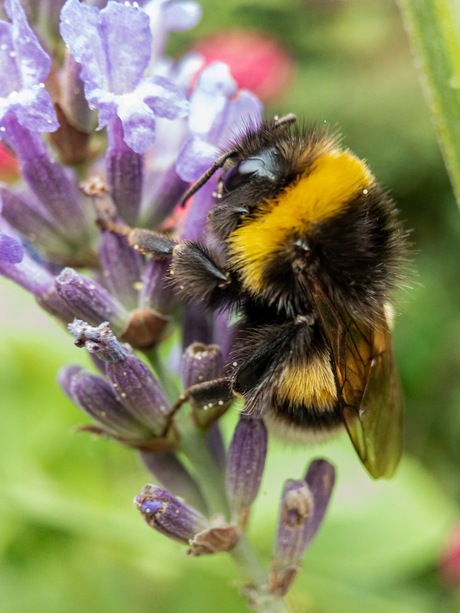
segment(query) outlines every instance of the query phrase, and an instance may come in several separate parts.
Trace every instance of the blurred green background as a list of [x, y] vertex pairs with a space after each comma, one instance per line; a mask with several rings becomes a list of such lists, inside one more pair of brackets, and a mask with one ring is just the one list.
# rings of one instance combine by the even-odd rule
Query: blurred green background
[[[281, 42], [294, 59], [295, 75], [290, 88], [267, 108], [267, 114], [293, 112], [306, 119], [340, 126], [346, 146], [368, 161], [380, 181], [391, 190], [412, 232], [414, 271], [399, 298], [394, 342], [406, 400], [406, 457], [393, 481], [373, 483], [364, 472], [346, 439], [313, 450], [289, 449], [271, 440], [269, 464], [252, 522], [251, 537], [267, 558], [270, 554], [282, 480], [301, 476], [309, 458], [324, 454], [338, 469], [338, 484], [325, 524], [307, 554], [303, 568], [289, 598], [294, 611], [318, 613], [415, 613], [460, 611], [457, 587], [440, 575], [440, 560], [459, 518], [460, 486], [460, 269], [458, 253], [459, 217], [397, 8], [393, 2], [373, 0], [279, 0], [214, 2], [203, 0], [203, 22], [193, 31], [172, 36], [171, 52], [178, 57], [204, 35], [234, 27], [269, 33]], [[54, 380], [60, 365], [84, 360], [66, 333], [38, 311], [32, 299], [5, 280], [0, 280], [1, 309], [0, 387], [0, 611], [42, 613], [55, 611], [181, 613], [234, 613], [247, 610], [235, 588], [240, 578], [227, 556], [188, 560], [182, 548], [148, 529], [130, 502], [150, 477], [132, 452], [86, 434], [75, 434], [75, 426], [85, 420], [59, 390]], [[236, 420], [234, 411], [225, 418], [228, 437]]]

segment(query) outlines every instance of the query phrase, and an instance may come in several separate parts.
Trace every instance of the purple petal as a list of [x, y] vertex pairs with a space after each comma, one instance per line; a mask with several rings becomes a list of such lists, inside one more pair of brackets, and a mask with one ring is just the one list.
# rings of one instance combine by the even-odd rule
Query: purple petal
[[184, 145], [179, 155], [176, 170], [178, 175], [185, 181], [195, 181], [210, 167], [218, 156], [220, 152], [217, 146], [213, 145], [198, 137], [191, 137]]
[[144, 177], [144, 160], [142, 155], [135, 152], [125, 143], [123, 128], [121, 122], [118, 118], [108, 125], [108, 143], [106, 155], [106, 167], [107, 179], [110, 190], [111, 196], [116, 206], [119, 216], [128, 224], [135, 225], [140, 208]]
[[133, 95], [124, 95], [119, 102], [117, 110], [117, 114], [122, 123], [125, 142], [132, 150], [139, 154], [144, 153], [153, 146], [155, 139], [155, 117], [153, 111], [141, 100]]
[[[213, 194], [217, 186], [217, 179], [213, 177], [195, 194], [190, 207], [182, 230], [181, 237], [182, 240], [202, 240], [205, 227], [210, 209], [214, 203]], [[211, 338], [208, 342], [212, 342]], [[203, 319], [203, 312], [201, 316]]]
[[9, 110], [14, 113], [19, 123], [24, 127], [32, 131], [41, 132], [54, 132], [59, 126], [53, 104], [49, 95], [44, 88], [37, 86], [22, 90], [16, 95], [11, 94], [8, 98], [9, 106]]
[[208, 67], [202, 72], [195, 90], [191, 98], [190, 107], [189, 127], [192, 132], [203, 135], [207, 134], [212, 128], [214, 123], [223, 112], [230, 98], [236, 91], [237, 87], [236, 83], [231, 76], [228, 66], [220, 62], [215, 62]]
[[308, 543], [312, 540], [319, 528], [322, 522], [330, 500], [335, 481], [335, 470], [333, 466], [325, 460], [319, 459], [312, 462], [308, 470], [305, 480], [313, 495], [314, 499], [314, 510], [311, 518], [308, 523], [307, 538]]
[[168, 403], [164, 393], [159, 383], [150, 370], [137, 356], [128, 353], [122, 361], [108, 362], [106, 366], [106, 373], [118, 398], [132, 415], [142, 423], [148, 426], [155, 434], [159, 435], [163, 433], [167, 421]]
[[13, 91], [17, 91], [21, 89], [21, 81], [19, 71], [15, 59], [15, 54], [14, 45], [12, 39], [12, 27], [10, 23], [0, 21], [0, 97], [7, 97]]
[[21, 245], [17, 240], [10, 236], [0, 233], [0, 261], [12, 264], [16, 264], [21, 262], [23, 258], [24, 253], [23, 249]]
[[258, 97], [247, 90], [241, 90], [228, 106], [226, 118], [226, 125], [229, 133], [224, 135], [226, 145], [227, 144], [229, 135], [232, 140], [238, 140], [249, 128], [256, 129], [260, 124], [262, 120], [263, 106]]
[[7, 115], [14, 114], [22, 125], [32, 130], [47, 132], [57, 130], [58, 124], [53, 105], [43, 83], [51, 69], [51, 60], [39, 44], [37, 39], [27, 23], [25, 14], [18, 0], [8, 0], [5, 4], [5, 9], [13, 23], [0, 22], [0, 119], [2, 123]]
[[157, 115], [171, 120], [184, 117], [189, 113], [189, 104], [185, 97], [183, 90], [168, 79], [160, 76], [156, 76], [151, 79], [144, 80], [137, 90], [148, 106], [154, 110]]
[[105, 38], [104, 42], [109, 70], [109, 80], [113, 93], [120, 94], [132, 91], [140, 81], [148, 65], [150, 58], [150, 50], [152, 45], [149, 18], [144, 12], [127, 3], [121, 4], [110, 1], [100, 13], [102, 18], [101, 35]]
[[61, 35], [77, 61], [82, 65], [81, 77], [85, 84], [87, 94], [98, 87], [116, 94], [131, 92], [139, 82], [150, 60], [151, 37], [148, 16], [142, 11], [130, 5], [111, 2], [101, 12], [95, 7], [83, 5], [77, 0], [68, 0], [61, 11]]
[[181, 0], [183, 1], [164, 2], [162, 9], [164, 27], [170, 31], [184, 31], [194, 28], [200, 20], [202, 15], [202, 11], [201, 7], [198, 3], [191, 0]]
[[12, 22], [12, 38], [16, 54], [16, 63], [18, 67], [24, 88], [44, 81], [49, 73], [51, 68], [51, 60], [47, 53], [41, 47], [34, 33], [28, 24], [27, 19], [19, 0], [5, 0], [5, 9]]
[[104, 41], [100, 38], [99, 28], [101, 20], [99, 10], [93, 6], [87, 6], [76, 0], [68, 0], [61, 11], [61, 19], [60, 30], [62, 38], [69, 48], [75, 58], [81, 65], [81, 71], [80, 75], [84, 83], [87, 92], [97, 87], [107, 89], [109, 88], [107, 59], [104, 46]]

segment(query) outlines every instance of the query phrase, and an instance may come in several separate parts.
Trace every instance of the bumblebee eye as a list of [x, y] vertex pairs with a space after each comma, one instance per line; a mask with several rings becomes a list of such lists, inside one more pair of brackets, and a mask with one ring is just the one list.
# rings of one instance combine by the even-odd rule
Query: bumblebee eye
[[238, 188], [252, 178], [268, 179], [271, 183], [276, 183], [279, 173], [277, 156], [277, 152], [271, 149], [264, 150], [256, 157], [250, 157], [240, 162], [231, 168], [223, 175], [221, 180], [224, 193], [228, 193]]
[[262, 161], [260, 160], [250, 158], [241, 162], [235, 166], [229, 169], [227, 173], [222, 178], [224, 193], [230, 192], [234, 190], [244, 183], [257, 173], [258, 170], [261, 166]]

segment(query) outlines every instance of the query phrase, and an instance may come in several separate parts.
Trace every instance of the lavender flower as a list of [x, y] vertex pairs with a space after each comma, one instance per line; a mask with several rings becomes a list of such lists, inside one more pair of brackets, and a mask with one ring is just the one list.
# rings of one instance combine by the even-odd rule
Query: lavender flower
[[1, 21], [0, 26], [0, 131], [7, 132], [16, 122], [25, 128], [33, 131], [48, 132], [55, 130], [58, 126], [51, 99], [44, 87], [44, 82], [50, 72], [51, 60], [47, 53], [41, 47], [36, 36], [28, 24], [26, 17], [19, 0], [5, 0], [5, 10], [12, 23]]
[[109, 2], [103, 10], [81, 4], [78, 0], [68, 0], [61, 11], [61, 35], [75, 58], [82, 66], [81, 77], [85, 85], [85, 94], [91, 108], [97, 109], [99, 114], [99, 130], [113, 123], [118, 117], [122, 124], [125, 142], [135, 153], [144, 153], [153, 143], [155, 135], [155, 116], [173, 119], [187, 115], [188, 104], [183, 93], [175, 84], [160, 76], [143, 78], [143, 74], [149, 63], [152, 45], [149, 19], [147, 14], [131, 5]]
[[[52, 18], [50, 30], [37, 36], [30, 26], [19, 0], [4, 0], [8, 21], [0, 22], [0, 133], [19, 159], [22, 183], [1, 188], [0, 249], [0, 274], [30, 291], [40, 306], [67, 326], [77, 345], [90, 353], [96, 373], [74, 365], [61, 368], [58, 381], [66, 394], [92, 421], [81, 429], [102, 435], [135, 450], [157, 483], [145, 486], [134, 502], [151, 528], [187, 546], [191, 556], [229, 552], [246, 573], [247, 590], [275, 600], [286, 593], [299, 569], [303, 553], [321, 523], [332, 488], [333, 472], [325, 461], [314, 462], [305, 479], [289, 481], [283, 493], [281, 515], [271, 571], [253, 571], [255, 556], [245, 534], [251, 508], [259, 492], [267, 450], [267, 433], [262, 414], [242, 415], [229, 446], [224, 443], [219, 420], [233, 401], [228, 371], [236, 337], [230, 312], [206, 313], [197, 304], [182, 305], [170, 280], [170, 247], [182, 239], [208, 240], [205, 224], [213, 199], [217, 175], [197, 193], [184, 215], [173, 216], [183, 191], [243, 129], [261, 122], [261, 102], [249, 91], [239, 91], [225, 64], [215, 63], [201, 72], [202, 59], [194, 53], [176, 62], [163, 55], [168, 33], [194, 27], [202, 13], [194, 0], [155, 0], [132, 4], [110, 0], [89, 4], [75, 0], [53, 0], [30, 7], [34, 23], [41, 23], [45, 4]], [[133, 247], [146, 228], [163, 233], [167, 226], [174, 240], [162, 237], [165, 252], [148, 259]], [[38, 41], [52, 40], [61, 61], [55, 61]], [[58, 39], [56, 19], [60, 6], [60, 35]]]

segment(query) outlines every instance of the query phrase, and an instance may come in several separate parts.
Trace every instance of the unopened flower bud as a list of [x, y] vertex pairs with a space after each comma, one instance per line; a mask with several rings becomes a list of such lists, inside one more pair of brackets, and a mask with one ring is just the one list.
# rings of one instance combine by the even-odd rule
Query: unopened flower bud
[[108, 125], [108, 147], [106, 156], [107, 178], [113, 200], [120, 216], [126, 223], [134, 225], [137, 220], [141, 199], [143, 180], [143, 155], [135, 152], [124, 142], [124, 134], [121, 122], [118, 118]]
[[1, 189], [1, 195], [3, 206], [3, 215], [8, 222], [18, 231], [30, 240], [40, 245], [53, 258], [63, 260], [70, 255], [69, 245], [65, 236], [57, 228], [36, 202], [29, 201], [7, 189]]
[[119, 234], [107, 231], [102, 231], [99, 246], [99, 257], [102, 268], [102, 272], [104, 279], [104, 283], [112, 294], [129, 310], [137, 308], [138, 293], [143, 273], [144, 264], [144, 260], [143, 256], [129, 245], [126, 237]]
[[221, 376], [222, 372], [222, 362], [220, 348], [216, 345], [205, 345], [201, 343], [192, 343], [185, 351], [183, 356], [182, 371], [182, 378], [184, 387], [187, 388], [195, 384], [213, 380]]
[[141, 451], [141, 457], [144, 463], [154, 476], [158, 482], [170, 491], [201, 511], [206, 511], [206, 504], [199, 487], [195, 480], [190, 474], [174, 451], [168, 450], [162, 451]]
[[203, 309], [202, 306], [195, 303], [186, 305], [183, 318], [183, 346], [186, 347], [194, 343], [201, 343], [207, 345], [212, 343], [213, 339], [213, 323], [211, 314]]
[[238, 515], [242, 514], [240, 520], [244, 524], [247, 519], [247, 514], [258, 493], [263, 473], [267, 449], [267, 432], [263, 419], [254, 419], [242, 416], [237, 426], [228, 452], [227, 473], [227, 491], [233, 511]]
[[101, 378], [87, 371], [70, 366], [61, 370], [59, 374], [59, 381], [64, 390], [85, 412], [96, 420], [107, 434], [127, 439], [144, 439], [150, 436], [148, 429], [135, 419], [117, 398], [110, 385]]
[[145, 265], [142, 284], [139, 296], [139, 304], [141, 308], [149, 308], [161, 314], [165, 315], [170, 312], [174, 297], [174, 292], [173, 287], [168, 276], [170, 263], [167, 259], [162, 259], [150, 258]]
[[168, 537], [186, 544], [198, 533], [205, 529], [210, 524], [202, 514], [192, 507], [184, 503], [167, 491], [154, 485], [149, 484], [144, 487], [140, 494], [136, 497], [134, 502], [146, 521], [150, 526]]
[[305, 480], [288, 480], [285, 484], [282, 496], [281, 507], [274, 559], [270, 576], [270, 589], [274, 594], [281, 596], [287, 593], [298, 572], [304, 552], [316, 533], [323, 519], [330, 497], [334, 483], [335, 473], [333, 466], [324, 460], [315, 460], [310, 466]]
[[77, 319], [69, 327], [69, 331], [75, 336], [77, 346], [85, 346], [90, 352], [95, 354], [106, 363], [106, 374], [119, 400], [132, 415], [158, 435], [162, 433], [167, 423], [168, 405], [164, 392], [149, 368], [138, 358], [126, 350], [118, 341], [109, 328], [107, 322], [94, 328]]
[[96, 326], [102, 322], [108, 320], [118, 329], [123, 328], [125, 323], [128, 319], [128, 313], [120, 303], [99, 284], [95, 281], [78, 273], [74, 270], [70, 268], [65, 268], [56, 279], [55, 283], [58, 292], [66, 301], [71, 308], [75, 316]]
[[29, 187], [41, 203], [60, 231], [72, 242], [80, 244], [86, 240], [89, 228], [89, 220], [76, 186], [69, 178], [61, 166], [49, 158], [46, 148], [40, 136], [25, 129], [17, 123], [10, 126], [8, 137], [20, 161], [22, 175]]

